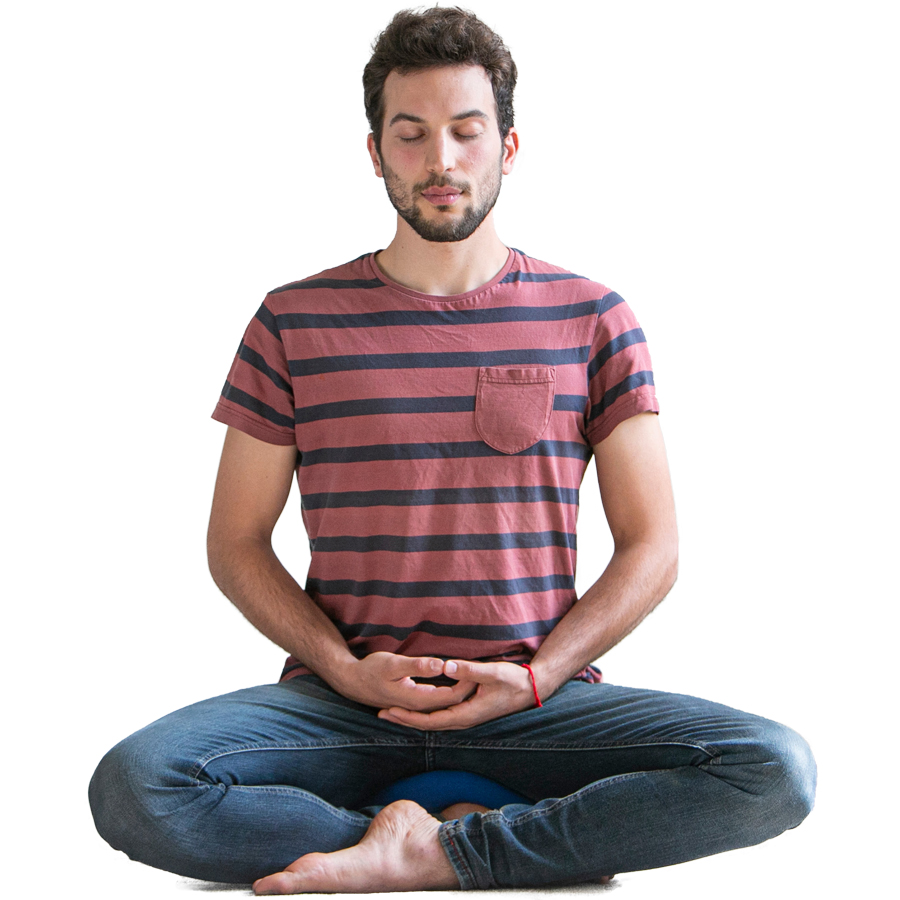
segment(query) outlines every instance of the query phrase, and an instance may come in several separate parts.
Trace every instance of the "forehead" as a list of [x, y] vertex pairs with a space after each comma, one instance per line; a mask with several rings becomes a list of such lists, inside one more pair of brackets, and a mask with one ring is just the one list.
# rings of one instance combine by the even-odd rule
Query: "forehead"
[[495, 118], [495, 106], [490, 78], [484, 67], [474, 65], [448, 66], [401, 74], [395, 71], [389, 73], [384, 85], [385, 124], [390, 123], [392, 117], [400, 112], [427, 120], [448, 118], [463, 112], [475, 109], [481, 110], [491, 118]]

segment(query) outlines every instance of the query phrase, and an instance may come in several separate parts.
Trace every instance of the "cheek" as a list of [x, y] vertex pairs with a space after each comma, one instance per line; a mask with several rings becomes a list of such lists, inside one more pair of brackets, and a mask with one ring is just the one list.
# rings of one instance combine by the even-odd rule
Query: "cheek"
[[392, 154], [393, 165], [390, 166], [398, 171], [404, 171], [414, 170], [421, 162], [421, 151], [412, 146], [405, 146], [400, 148], [396, 148]]
[[460, 162], [471, 170], [485, 170], [497, 168], [500, 160], [500, 147], [482, 145], [468, 149], [459, 158]]

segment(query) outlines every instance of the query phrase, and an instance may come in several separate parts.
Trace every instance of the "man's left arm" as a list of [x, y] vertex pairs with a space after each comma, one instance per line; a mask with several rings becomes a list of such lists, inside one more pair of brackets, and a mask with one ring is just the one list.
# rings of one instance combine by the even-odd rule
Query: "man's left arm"
[[[677, 576], [677, 532], [673, 495], [662, 434], [656, 414], [643, 413], [621, 422], [606, 439], [594, 447], [601, 497], [614, 543], [614, 553], [600, 578], [558, 623], [539, 648], [531, 664], [538, 693], [543, 701], [592, 661], [600, 657], [630, 633], [670, 590]], [[530, 676], [525, 668], [511, 663], [475, 663], [457, 660], [446, 663], [444, 672], [454, 678], [478, 683], [477, 691], [466, 701], [428, 715], [395, 708], [378, 713], [383, 718], [423, 730], [464, 729], [533, 706], [534, 696]]]

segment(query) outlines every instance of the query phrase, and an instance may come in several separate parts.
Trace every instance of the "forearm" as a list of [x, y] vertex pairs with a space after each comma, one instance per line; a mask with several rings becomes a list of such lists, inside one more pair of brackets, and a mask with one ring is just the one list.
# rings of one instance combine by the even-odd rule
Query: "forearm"
[[452, 687], [416, 683], [414, 677], [432, 678], [442, 673], [443, 659], [423, 657], [411, 658], [385, 652], [375, 652], [360, 660], [355, 657], [335, 625], [283, 567], [265, 538], [249, 537], [218, 539], [213, 529], [209, 544], [210, 569], [216, 583], [256, 628], [295, 657], [342, 695], [354, 701], [378, 708], [396, 705], [426, 711], [454, 705], [467, 697], [474, 687], [462, 681]]
[[296, 658], [340, 692], [344, 673], [356, 660], [334, 624], [292, 577], [277, 558], [269, 542], [262, 538], [244, 537], [225, 540], [211, 536], [208, 547], [210, 572], [219, 588], [260, 632]]
[[[535, 685], [542, 700], [548, 698], [564, 683], [626, 636], [663, 598], [675, 581], [676, 567], [675, 545], [660, 540], [647, 543], [635, 542], [617, 550], [601, 577], [559, 622], [540, 647], [531, 662]], [[445, 662], [445, 672], [453, 677], [467, 678], [479, 686], [475, 694], [463, 703], [425, 715], [402, 708], [385, 709], [379, 715], [386, 720], [421, 730], [453, 730], [466, 728], [528, 708], [534, 703], [531, 682], [522, 668], [509, 663], [477, 663], [461, 660]]]
[[636, 627], [669, 592], [677, 576], [677, 539], [673, 537], [655, 542], [636, 542], [615, 551], [602, 575], [556, 626], [538, 650], [531, 664], [541, 697], [549, 696], [568, 680], [618, 643]]

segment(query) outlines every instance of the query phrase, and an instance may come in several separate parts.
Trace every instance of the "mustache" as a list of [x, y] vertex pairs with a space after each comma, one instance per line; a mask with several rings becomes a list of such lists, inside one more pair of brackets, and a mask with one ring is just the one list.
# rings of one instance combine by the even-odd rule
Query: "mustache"
[[463, 182], [457, 182], [447, 177], [431, 176], [427, 181], [416, 183], [413, 187], [413, 192], [420, 192], [433, 187], [441, 188], [450, 187], [462, 193], [469, 189], [469, 183]]

